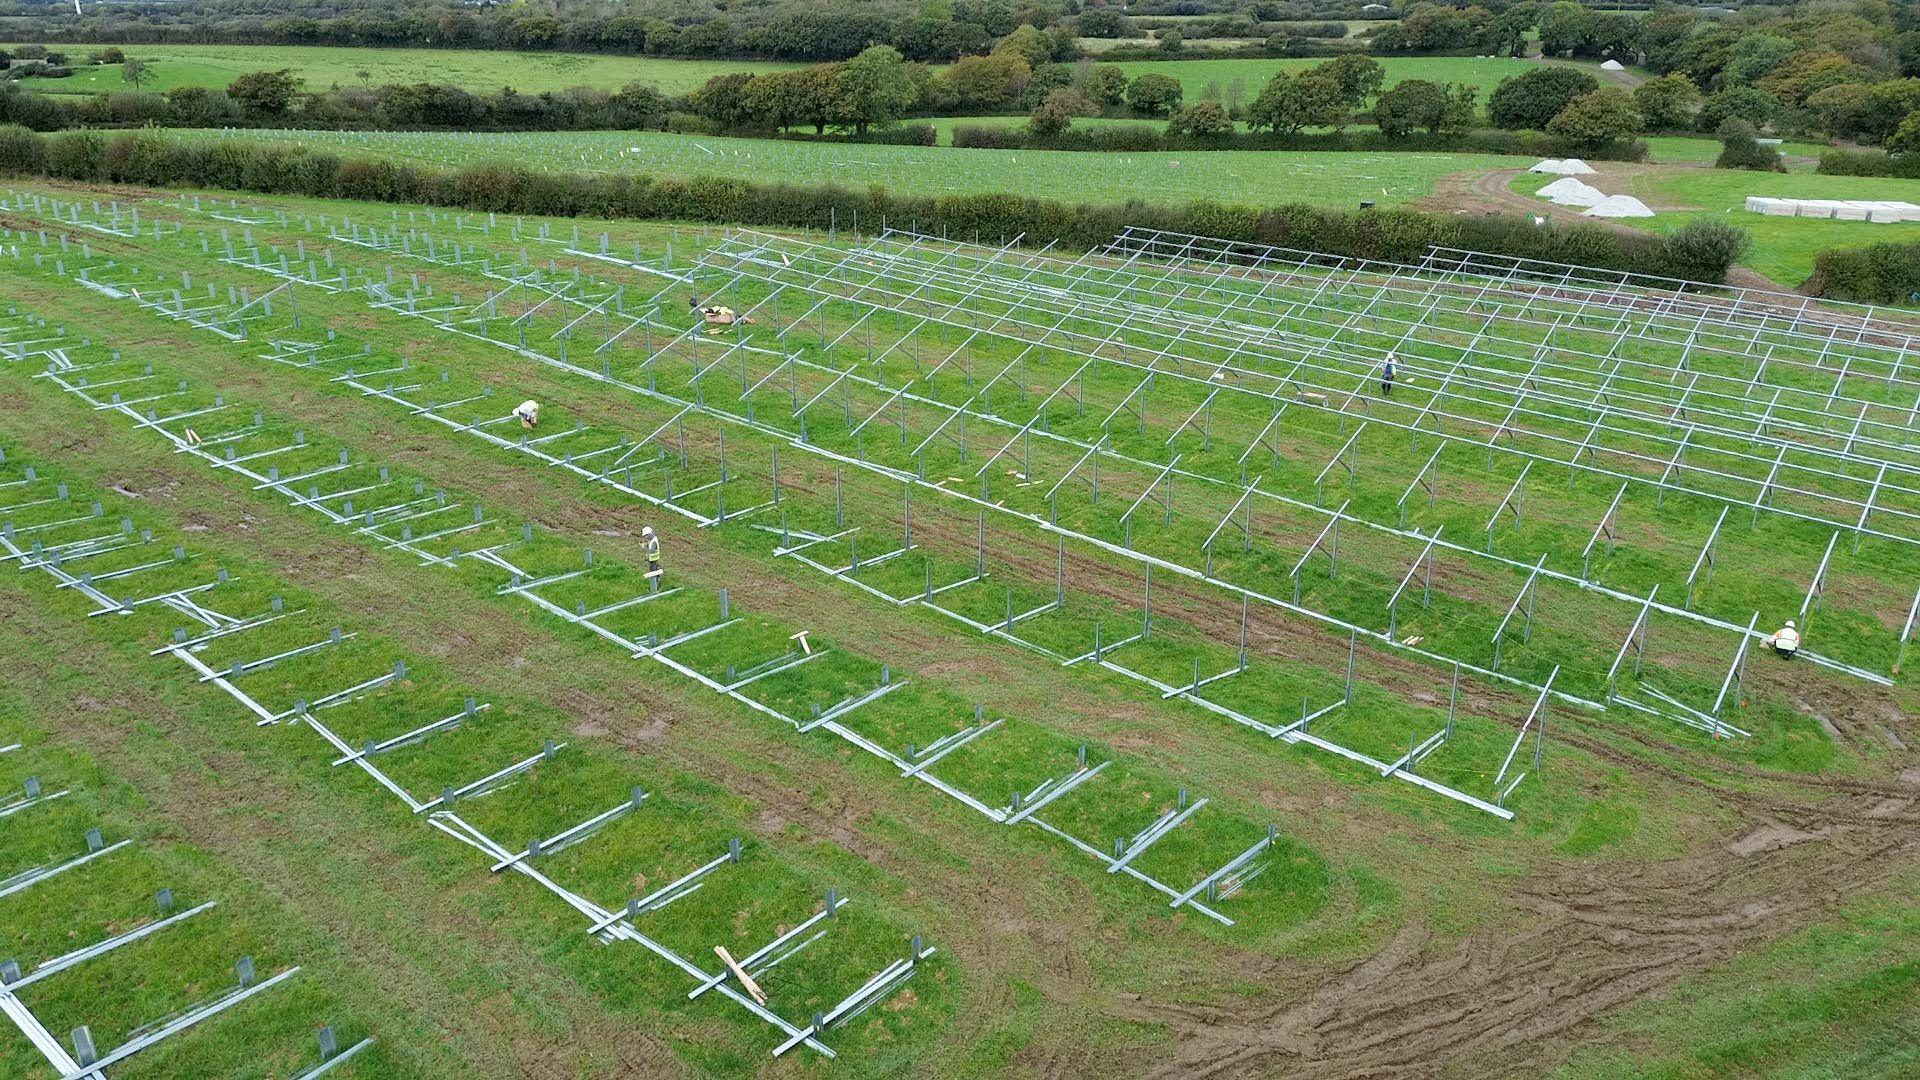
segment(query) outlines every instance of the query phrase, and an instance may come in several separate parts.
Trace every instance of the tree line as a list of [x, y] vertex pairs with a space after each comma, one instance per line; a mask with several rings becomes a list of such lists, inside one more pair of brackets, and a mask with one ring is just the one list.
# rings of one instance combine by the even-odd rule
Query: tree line
[[[1197, 90], [1160, 70], [1129, 78], [1120, 67], [1079, 58], [1071, 36], [1021, 22], [974, 54], [937, 70], [889, 45], [871, 45], [848, 60], [774, 73], [720, 75], [683, 99], [671, 99], [638, 82], [613, 93], [586, 89], [525, 95], [508, 89], [486, 94], [432, 84], [304, 88], [289, 71], [248, 73], [223, 90], [186, 88], [143, 96], [134, 77], [148, 67], [136, 57], [119, 56], [133, 93], [59, 102], [22, 94], [0, 98], [0, 118], [43, 130], [74, 126], [147, 123], [204, 126], [255, 122], [297, 126], [551, 130], [601, 128], [723, 132], [842, 132], [866, 139], [903, 117], [1026, 112], [1033, 136], [1057, 140], [1080, 118], [1130, 116], [1166, 119], [1171, 137], [1229, 139], [1240, 127], [1279, 137], [1373, 123], [1383, 135], [1459, 135], [1483, 123], [1480, 87], [1406, 79], [1386, 89], [1383, 68], [1370, 57], [1352, 52], [1302, 71], [1280, 71], [1255, 88], [1235, 80]], [[1524, 0], [1498, 13], [1514, 26], [1538, 26], [1545, 42], [1570, 55], [1623, 57], [1662, 73], [1633, 87], [1602, 85], [1591, 71], [1563, 65], [1535, 67], [1500, 82], [1484, 100], [1484, 123], [1508, 131], [1536, 130], [1599, 155], [1651, 133], [1695, 131], [1746, 139], [1762, 133], [1832, 135], [1907, 153], [1920, 149], [1920, 78], [1901, 75], [1920, 32], [1897, 29], [1915, 8], [1855, 0], [1845, 9], [1778, 9], [1726, 25], [1667, 8], [1638, 19], [1563, 2], [1542, 6]], [[1416, 4], [1391, 30], [1437, 12], [1485, 11]], [[45, 49], [15, 49], [14, 61], [47, 62]], [[1626, 42], [1615, 33], [1624, 18], [1638, 29]]]
[[913, 60], [940, 63], [987, 51], [994, 40], [1025, 24], [1072, 39], [1072, 19], [1080, 10], [1079, 0], [957, 0], [924, 6], [889, 0], [788, 1], [762, 5], [720, 5], [697, 0], [617, 6], [582, 0], [554, 0], [540, 5], [439, 3], [357, 6], [271, 1], [237, 13], [221, 3], [112, 9], [6, 27], [0, 39], [45, 41], [47, 22], [57, 22], [63, 40], [99, 43], [192, 43], [562, 51], [692, 58], [753, 58], [773, 60], [846, 60], [877, 44], [891, 45]]
[[874, 44], [890, 44], [914, 61], [943, 62], [987, 52], [992, 42], [1021, 24], [1085, 38], [1134, 39], [1158, 31], [1172, 53], [1183, 39], [1224, 38], [1251, 40], [1275, 55], [1295, 55], [1307, 39], [1345, 37], [1345, 19], [1380, 19], [1355, 0], [1257, 0], [1212, 11], [1202, 4], [1160, 13], [1216, 15], [1202, 20], [1134, 19], [1119, 6], [1073, 0], [961, 0], [915, 5], [900, 0], [839, 0], [825, 4], [789, 0], [763, 5], [733, 5], [691, 0], [611, 6], [589, 0], [550, 0], [538, 6], [500, 4], [363, 2], [345, 5], [317, 0], [269, 0], [241, 5], [220, 2], [124, 7], [72, 16], [64, 6], [47, 3], [45, 13], [19, 27], [0, 28], [0, 40], [43, 40], [54, 25], [61, 40], [122, 44], [178, 43], [545, 50], [693, 58], [749, 58], [810, 61], [848, 59]]
[[[1784, 135], [1819, 134], [1877, 144], [1887, 142], [1920, 106], [1920, 5], [1907, 0], [1813, 0], [1791, 5], [1749, 5], [1715, 19], [1688, 8], [1663, 6], [1643, 15], [1595, 9], [1567, 0], [1546, 5], [1526, 0], [1503, 8], [1415, 5], [1402, 20], [1374, 37], [1374, 51], [1389, 51], [1423, 23], [1444, 18], [1483, 28], [1502, 25], [1506, 34], [1531, 21], [1544, 56], [1617, 61], [1650, 69], [1657, 77], [1635, 89], [1630, 101], [1615, 101], [1615, 110], [1629, 106], [1640, 115], [1642, 131], [1719, 131], [1729, 120]], [[1496, 126], [1536, 126], [1551, 117], [1542, 103], [1519, 105], [1504, 116], [1524, 116], [1526, 122], [1507, 122], [1497, 109], [1489, 117]], [[1490, 29], [1462, 40], [1490, 47], [1499, 34]], [[1442, 43], [1427, 39], [1411, 42], [1410, 52], [1436, 51]], [[1920, 142], [1920, 121], [1915, 121], [1914, 138]]]

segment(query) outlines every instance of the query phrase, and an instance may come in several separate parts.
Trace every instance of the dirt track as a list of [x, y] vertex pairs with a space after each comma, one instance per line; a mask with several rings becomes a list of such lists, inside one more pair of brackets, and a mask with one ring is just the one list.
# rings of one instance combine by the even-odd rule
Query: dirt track
[[1159, 1076], [1239, 1076], [1275, 1072], [1299, 1077], [1430, 1076], [1471, 1061], [1476, 1075], [1516, 1075], [1556, 1057], [1542, 1054], [1542, 1042], [1570, 1035], [1608, 1009], [1660, 992], [1682, 976], [1706, 968], [1814, 920], [1854, 890], [1871, 887], [1907, 866], [1920, 834], [1911, 799], [1862, 794], [1819, 807], [1803, 802], [1769, 811], [1749, 806], [1750, 828], [1709, 853], [1635, 868], [1563, 869], [1522, 882], [1513, 899], [1536, 919], [1511, 933], [1485, 932], [1435, 954], [1425, 930], [1409, 926], [1376, 954], [1323, 982], [1308, 1000], [1228, 1009], [1139, 1005], [1138, 1014], [1176, 1027], [1176, 1055], [1157, 1070]]
[[[1597, 224], [1626, 235], [1645, 235], [1644, 231], [1616, 221], [1586, 217], [1578, 209], [1560, 206], [1527, 196], [1511, 189], [1512, 182], [1527, 170], [1507, 168], [1477, 173], [1461, 173], [1442, 178], [1436, 185], [1435, 193], [1415, 202], [1415, 208], [1459, 213], [1498, 212], [1544, 216], [1564, 224]], [[1746, 267], [1734, 266], [1728, 270], [1727, 281], [1731, 285], [1785, 292], [1793, 291], [1791, 286], [1772, 280]], [[1636, 176], [1647, 171], [1650, 166], [1630, 163], [1604, 163], [1603, 175], [1619, 178]]]

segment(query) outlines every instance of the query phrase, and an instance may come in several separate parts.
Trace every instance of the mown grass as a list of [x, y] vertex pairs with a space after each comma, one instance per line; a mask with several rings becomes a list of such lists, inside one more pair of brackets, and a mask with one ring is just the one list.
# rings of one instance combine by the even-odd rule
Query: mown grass
[[[611, 91], [633, 81], [651, 82], [670, 95], [687, 94], [715, 75], [786, 70], [803, 65], [776, 62], [687, 60], [588, 54], [445, 49], [169, 44], [118, 46], [129, 56], [148, 63], [142, 91], [163, 92], [183, 85], [225, 89], [236, 77], [252, 71], [289, 69], [311, 89], [360, 85], [363, 70], [370, 84], [449, 83], [478, 92], [510, 87], [523, 92], [557, 91], [581, 85]], [[118, 65], [86, 65], [80, 61], [103, 45], [55, 45], [77, 63], [70, 78], [23, 80], [23, 87], [49, 93], [131, 92]]]
[[[131, 839], [132, 844], [0, 900], [7, 928], [0, 951], [26, 974], [49, 961], [211, 902], [218, 906], [20, 990], [21, 1000], [64, 1045], [68, 1032], [85, 1025], [102, 1055], [126, 1043], [140, 1025], [163, 1019], [238, 986], [237, 961], [251, 956], [259, 981], [296, 966], [307, 968], [285, 983], [131, 1059], [115, 1074], [130, 1076], [290, 1074], [320, 1063], [312, 1032], [321, 1025], [334, 1025], [342, 1050], [370, 1034], [390, 1037], [336, 1072], [342, 1076], [373, 1076], [404, 1067], [432, 1072], [434, 1066], [406, 1048], [403, 1031], [375, 1029], [390, 1016], [385, 1008], [368, 1009], [339, 984], [340, 964], [313, 925], [281, 905], [217, 856], [183, 839], [177, 824], [158, 814], [143, 794], [111, 771], [71, 732], [50, 730], [15, 684], [0, 690], [0, 746], [21, 746], [0, 756], [0, 784], [11, 790], [6, 803], [23, 797], [26, 778], [38, 778], [45, 801], [8, 814], [0, 841], [0, 876], [66, 862], [87, 853], [86, 832], [98, 828], [104, 846]], [[10, 1024], [0, 1042], [0, 1068], [14, 1076], [40, 1075], [48, 1068], [44, 1058]], [[164, 911], [157, 898], [164, 889], [172, 893]], [[0, 466], [0, 480], [19, 475]]]
[[[224, 638], [201, 649], [202, 661], [223, 672], [282, 650], [324, 645], [264, 668], [236, 669], [235, 681], [259, 682], [268, 707], [276, 712], [293, 707], [301, 685], [332, 689], [357, 684], [392, 668], [394, 658], [377, 644], [346, 636], [334, 645], [329, 631], [280, 622], [265, 635], [247, 634], [244, 643]], [[501, 721], [492, 717], [429, 741], [440, 750], [417, 768], [413, 752], [395, 752], [392, 775], [420, 799], [479, 778], [493, 765], [519, 759], [540, 745], [532, 735], [501, 736]], [[763, 704], [800, 720], [865, 692], [880, 683], [879, 664], [834, 648], [831, 641], [815, 636], [812, 655], [819, 660], [755, 681], [749, 693]], [[994, 785], [1006, 784], [1012, 792], [1025, 791], [1058, 772], [1057, 765], [1073, 752], [1066, 741], [1024, 725], [1016, 734], [986, 742], [942, 764], [941, 773], [964, 790], [979, 791], [989, 803], [1000, 801]], [[719, 631], [673, 649], [673, 661], [721, 682], [802, 656], [792, 644], [793, 627], [746, 615]], [[533, 535], [505, 520], [489, 519], [486, 530], [467, 530], [458, 535], [467, 548], [493, 547], [531, 578], [589, 566], [577, 550], [542, 533]], [[1156, 854], [1169, 872], [1194, 881], [1259, 835], [1259, 826], [1243, 817], [1210, 813], [1199, 837], [1181, 836], [1193, 848], [1185, 858]], [[596, 561], [592, 578], [600, 588], [564, 594], [578, 607], [645, 592], [644, 579], [612, 562]], [[625, 609], [620, 633], [655, 642], [688, 628], [687, 621], [657, 622], [665, 610], [650, 602]], [[286, 425], [265, 423], [246, 439], [226, 444], [241, 461], [262, 448], [284, 447]], [[1282, 906], [1248, 904], [1257, 924], [1288, 925], [1319, 905], [1295, 899]], [[399, 720], [382, 708], [386, 719], [375, 733], [341, 733], [351, 746], [404, 731], [421, 716]], [[130, 356], [88, 374], [105, 383], [120, 371], [147, 371], [144, 358]], [[669, 597], [680, 610], [705, 608], [708, 620], [718, 617], [716, 599], [700, 605], [688, 589]], [[453, 707], [459, 694], [449, 690], [428, 694], [440, 712]], [[1216, 832], [1242, 837], [1237, 844], [1217, 851], [1205, 838]], [[301, 452], [329, 462], [335, 457], [334, 447], [309, 444]], [[960, 716], [960, 703], [949, 699], [933, 711]], [[329, 483], [356, 486], [350, 474], [334, 472]], [[422, 687], [422, 672], [408, 670], [409, 691]], [[489, 575], [472, 564], [461, 575], [471, 580]], [[405, 477], [388, 477], [401, 491], [410, 487]], [[849, 721], [857, 727], [868, 722], [864, 711]], [[457, 506], [472, 502], [456, 493], [449, 500]], [[885, 716], [892, 703], [884, 701], [873, 709]], [[577, 586], [589, 578], [582, 576], [561, 584]], [[151, 376], [171, 384], [171, 376]]]
[[752, 176], [760, 181], [884, 188], [904, 194], [1008, 192], [1080, 202], [1213, 200], [1256, 205], [1302, 202], [1346, 206], [1361, 196], [1394, 206], [1431, 194], [1438, 179], [1455, 173], [1531, 164], [1518, 158], [1479, 154], [1327, 153], [1296, 151], [1229, 151], [1110, 154], [1063, 151], [1012, 151], [721, 138], [655, 132], [465, 133], [214, 131], [181, 130], [181, 138], [285, 141], [326, 146], [346, 155], [369, 154], [449, 167], [508, 160], [552, 170], [694, 176]]
[[[1533, 680], [1543, 680], [1553, 665], [1561, 666], [1567, 679], [1595, 680], [1607, 666], [1613, 646], [1611, 640], [1602, 641], [1592, 633], [1594, 621], [1573, 614], [1575, 608], [1590, 604], [1589, 598], [1580, 593], [1557, 590], [1563, 595], [1555, 602], [1564, 609], [1560, 617], [1563, 626], [1579, 627], [1580, 631], [1570, 634], [1562, 631], [1557, 639], [1548, 635], [1553, 632], [1547, 629], [1539, 640], [1523, 647], [1519, 642], [1508, 642], [1504, 651], [1508, 664], [1519, 664], [1514, 670]], [[1478, 605], [1462, 608], [1458, 615], [1434, 622], [1431, 614], [1409, 614], [1412, 628], [1433, 636], [1435, 646], [1448, 650], [1467, 647], [1473, 641], [1485, 641], [1499, 617], [1500, 607], [1519, 585], [1515, 582], [1503, 585], [1493, 581], [1476, 598]], [[1540, 536], [1521, 535], [1518, 543], [1504, 538], [1500, 541], [1525, 553], [1541, 547], [1580, 543], [1583, 527], [1557, 528], [1552, 522], [1598, 516], [1605, 491], [1584, 489], [1579, 499], [1568, 504], [1571, 512], [1564, 517], [1550, 510], [1543, 515], [1537, 510], [1522, 527], [1522, 534], [1536, 533], [1545, 523], [1548, 532]], [[1213, 517], [1209, 514], [1195, 517], [1182, 516], [1179, 533], [1160, 536], [1158, 528], [1142, 533], [1139, 541], [1148, 550], [1163, 551], [1178, 559], [1198, 539]], [[1752, 599], [1751, 589], [1762, 582], [1778, 586], [1778, 578], [1762, 574], [1749, 578], [1744, 588], [1728, 592], [1730, 570], [1721, 570], [1712, 587], [1714, 594], [1739, 595], [1727, 617], [1736, 618], [1760, 607], [1777, 607], [1791, 603], [1790, 590], [1781, 590], [1778, 595], [1749, 606]], [[1468, 497], [1457, 512], [1460, 518], [1451, 524], [1471, 529], [1479, 525], [1479, 515], [1507, 484], [1506, 479], [1490, 479], [1484, 484], [1486, 491], [1479, 491], [1469, 482]], [[985, 591], [978, 601], [982, 606], [972, 611], [970, 616], [982, 620], [999, 618], [1009, 597], [1005, 585], [970, 587], [966, 593], [956, 594], [947, 601], [950, 606], [964, 604], [967, 594]], [[1117, 507], [1104, 510], [1091, 506], [1075, 511], [1069, 520], [1077, 526], [1112, 535], [1117, 531], [1112, 516]], [[1357, 618], [1363, 614], [1367, 604], [1352, 608], [1356, 600], [1350, 581], [1321, 601], [1335, 613]], [[1670, 522], [1685, 518], [1688, 531], [1698, 528], [1702, 533], [1710, 522], [1711, 507], [1696, 507], [1691, 509], [1679, 508], [1661, 511], [1657, 516]], [[1671, 563], [1665, 572], [1670, 576], [1690, 558], [1698, 539], [1691, 543], [1675, 544], [1666, 557]], [[1048, 595], [1040, 589], [1029, 589], [1016, 598], [1021, 611], [1035, 602], [1044, 602]], [[1717, 671], [1701, 670], [1689, 677], [1710, 693], [1718, 678]], [[1381, 604], [1397, 574], [1384, 574], [1375, 586]], [[897, 595], [909, 595], [915, 582], [910, 580], [886, 586]], [[1285, 568], [1276, 564], [1272, 556], [1266, 556], [1264, 574], [1283, 573]], [[1327, 431], [1322, 453], [1330, 453], [1339, 435]], [[1312, 469], [1316, 454], [1310, 452], [1302, 456], [1300, 470]], [[1307, 582], [1309, 599], [1325, 587], [1315, 578]], [[461, 397], [473, 388], [452, 384], [446, 393]], [[1284, 592], [1284, 584], [1268, 579], [1263, 587], [1270, 592]], [[1399, 481], [1390, 479], [1391, 488], [1380, 490], [1378, 497], [1388, 497]], [[1875, 632], [1867, 626], [1861, 641], [1873, 641]], [[1766, 541], [1760, 546], [1778, 552], [1778, 541]], [[1586, 656], [1577, 659], [1569, 649], [1588, 649]], [[882, 444], [872, 444], [869, 452], [882, 453]], [[907, 560], [900, 560], [890, 566], [907, 567], [911, 565]], [[1626, 624], [1622, 623], [1611, 628], [1623, 635]], [[1665, 688], [1676, 693], [1675, 683], [1667, 681]], [[1622, 618], [1632, 613], [1622, 609], [1615, 613]], [[1383, 446], [1380, 451], [1389, 455], [1402, 451], [1392, 451]], [[1234, 556], [1223, 556], [1230, 569]], [[1543, 497], [1553, 501], [1552, 488]], [[1078, 633], [1083, 641], [1087, 636], [1083, 627]], [[1303, 545], [1309, 537], [1302, 535], [1297, 541]], [[1070, 430], [1070, 425], [1063, 421], [1061, 430]], [[1448, 519], [1441, 517], [1437, 523], [1446, 524]], [[1635, 592], [1646, 583], [1634, 584]], [[1817, 559], [1817, 555], [1809, 554], [1809, 560]], [[1703, 591], [1703, 604], [1709, 594]], [[1152, 445], [1147, 439], [1142, 448]], [[1675, 679], [1690, 678], [1676, 674]], [[1845, 627], [1844, 620], [1836, 629]], [[1065, 468], [1064, 458], [1059, 467]], [[1484, 644], [1473, 648], [1485, 649]], [[1224, 503], [1217, 509], [1224, 511]], [[1603, 577], [1609, 572], [1603, 568]], [[1283, 483], [1274, 486], [1285, 488]]]
[[[180, 86], [222, 88], [245, 72], [287, 68], [313, 88], [360, 85], [362, 70], [371, 84], [436, 82], [487, 92], [507, 85], [525, 93], [586, 86], [613, 91], [631, 81], [651, 82], [668, 94], [686, 94], [715, 75], [786, 70], [804, 65], [767, 61], [674, 59], [570, 53], [443, 49], [171, 44], [119, 46], [150, 66], [142, 89], [158, 93]], [[1324, 60], [1194, 59], [1121, 62], [1129, 78], [1151, 72], [1179, 78], [1188, 99], [1197, 101], [1207, 86], [1243, 82], [1248, 102], [1277, 70], [1297, 70]], [[1481, 85], [1484, 97], [1498, 80], [1537, 66], [1540, 61], [1459, 57], [1381, 58], [1390, 85], [1405, 78]], [[73, 76], [63, 79], [28, 79], [22, 85], [49, 93], [87, 93], [131, 90], [117, 65], [89, 65], [79, 62], [102, 45], [75, 44], [55, 46], [77, 62]]]
[[[1920, 227], [1909, 223], [1879, 223], [1766, 216], [1745, 210], [1746, 196], [1851, 200], [1894, 200], [1920, 203], [1920, 181], [1894, 178], [1828, 176], [1802, 171], [1774, 174], [1734, 170], [1679, 168], [1657, 169], [1613, 178], [1603, 169], [1601, 178], [1586, 178], [1609, 194], [1631, 194], [1648, 203], [1656, 212], [1655, 218], [1621, 219], [1633, 227], [1656, 232], [1672, 232], [1696, 220], [1720, 220], [1747, 230], [1753, 241], [1741, 263], [1788, 287], [1798, 287], [1812, 272], [1815, 257], [1820, 250], [1885, 242], [1908, 242], [1920, 237]], [[1531, 195], [1553, 178], [1523, 174], [1512, 183], [1513, 189]], [[1819, 148], [1801, 147], [1810, 153]]]

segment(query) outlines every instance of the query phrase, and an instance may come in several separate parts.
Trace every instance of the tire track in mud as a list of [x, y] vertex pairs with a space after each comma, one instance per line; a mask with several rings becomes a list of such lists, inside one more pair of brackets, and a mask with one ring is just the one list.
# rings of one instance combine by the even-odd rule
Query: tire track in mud
[[1413, 1077], [1435, 1075], [1472, 1054], [1477, 1075], [1508, 1075], [1543, 1065], [1541, 1041], [1570, 1035], [1611, 1008], [1663, 992], [1684, 976], [1719, 964], [1819, 918], [1854, 891], [1873, 888], [1907, 867], [1920, 844], [1920, 818], [1901, 814], [1920, 793], [1915, 787], [1902, 799], [1876, 794], [1849, 795], [1837, 806], [1785, 806], [1759, 814], [1759, 796], [1732, 799], [1754, 809], [1747, 831], [1697, 855], [1632, 867], [1562, 867], [1519, 881], [1509, 898], [1526, 925], [1517, 931], [1483, 930], [1436, 954], [1426, 929], [1410, 925], [1372, 956], [1319, 982], [1307, 999], [1225, 1009], [1135, 1003], [1133, 1019], [1168, 1024], [1176, 1031], [1171, 1053], [1154, 1076], [1221, 1077], [1274, 1073], [1303, 1077]]

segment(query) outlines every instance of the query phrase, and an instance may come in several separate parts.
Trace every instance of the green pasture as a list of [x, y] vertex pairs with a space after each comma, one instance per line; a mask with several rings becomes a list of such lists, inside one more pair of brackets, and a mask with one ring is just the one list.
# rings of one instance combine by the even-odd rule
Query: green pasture
[[[1614, 168], [1602, 164], [1600, 176], [1584, 178], [1608, 194], [1627, 193], [1644, 200], [1657, 214], [1652, 219], [1623, 219], [1626, 224], [1653, 232], [1670, 232], [1698, 219], [1718, 220], [1746, 229], [1754, 241], [1742, 263], [1788, 288], [1798, 286], [1811, 274], [1815, 256], [1823, 249], [1920, 239], [1920, 224], [1771, 217], [1745, 210], [1747, 196], [1920, 202], [1920, 180], [1822, 175], [1803, 171], [1776, 173], [1690, 168], [1659, 168], [1620, 175], [1613, 180]], [[1523, 173], [1512, 182], [1512, 189], [1531, 195], [1553, 178]]]
[[[252, 71], [289, 68], [312, 88], [342, 85], [372, 84], [428, 82], [455, 84], [478, 92], [510, 86], [525, 93], [584, 86], [613, 91], [631, 81], [651, 82], [669, 94], [687, 94], [715, 75], [784, 70], [805, 65], [751, 60], [688, 60], [590, 54], [443, 49], [168, 44], [120, 46], [126, 54], [150, 64], [145, 89], [163, 91], [178, 86], [224, 87], [239, 75]], [[1209, 84], [1243, 83], [1249, 101], [1276, 72], [1298, 70], [1324, 60], [1236, 59], [1121, 61], [1129, 78], [1152, 72], [1179, 78], [1189, 100], [1196, 100]], [[1406, 78], [1480, 85], [1484, 97], [1500, 80], [1538, 65], [1541, 61], [1474, 57], [1381, 58], [1388, 73], [1387, 86]], [[23, 85], [50, 93], [86, 93], [127, 90], [118, 65], [85, 65], [86, 55], [107, 46], [78, 44], [55, 46], [75, 63], [71, 78], [27, 80]]]
[[[632, 81], [651, 82], [670, 95], [688, 94], [714, 75], [783, 70], [804, 65], [742, 60], [684, 60], [589, 54], [444, 49], [159, 44], [120, 46], [128, 56], [148, 62], [148, 76], [142, 89], [160, 92], [180, 86], [223, 88], [242, 73], [289, 68], [311, 89], [366, 84], [450, 83], [478, 92], [510, 87], [523, 92], [554, 91], [583, 85], [612, 92]], [[74, 61], [73, 76], [62, 79], [28, 79], [21, 85], [50, 93], [89, 93], [130, 90], [118, 65], [88, 65], [82, 62], [89, 53], [106, 46], [80, 44], [54, 46]]]
[[[1224, 90], [1237, 81], [1242, 85], [1248, 103], [1278, 71], [1293, 72], [1327, 62], [1323, 59], [1204, 58], [1180, 60], [1123, 61], [1117, 63], [1130, 79], [1149, 73], [1168, 75], [1181, 81], [1186, 101], [1196, 101], [1210, 84]], [[1480, 86], [1482, 105], [1497, 83], [1541, 65], [1543, 61], [1505, 57], [1381, 57], [1376, 59], [1386, 71], [1385, 87], [1409, 79]], [[1595, 64], [1581, 64], [1598, 78], [1603, 75]]]
[[1452, 174], [1531, 164], [1530, 160], [1492, 155], [1233, 151], [1102, 154], [1065, 151], [1010, 151], [723, 138], [648, 132], [516, 133], [287, 132], [252, 130], [231, 132], [180, 131], [181, 138], [293, 141], [347, 155], [375, 155], [449, 168], [502, 161], [561, 171], [644, 173], [675, 176], [721, 176], [765, 183], [834, 184], [855, 188], [878, 186], [906, 195], [972, 194], [1007, 191], [1068, 201], [1115, 202], [1131, 199], [1179, 202], [1204, 199], [1266, 206], [1296, 201], [1342, 207], [1362, 198], [1396, 206], [1431, 194], [1439, 180]]

